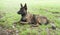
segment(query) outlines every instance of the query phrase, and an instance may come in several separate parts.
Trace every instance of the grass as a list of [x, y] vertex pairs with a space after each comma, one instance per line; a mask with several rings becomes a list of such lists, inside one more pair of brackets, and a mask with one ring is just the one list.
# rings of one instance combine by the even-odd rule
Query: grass
[[[54, 14], [52, 12], [60, 12], [60, 0], [0, 0], [0, 15], [2, 15], [4, 17], [0, 18], [0, 26], [6, 27], [5, 26], [10, 29], [12, 29], [12, 27], [14, 22], [18, 22], [21, 19], [21, 16], [17, 14], [18, 10], [20, 9], [20, 3], [22, 3], [24, 5], [26, 2], [28, 7], [28, 10], [30, 13], [32, 13], [32, 14], [39, 14], [40, 15], [46, 16], [49, 20], [54, 21], [56, 26], [57, 26], [57, 28], [60, 28], [60, 17], [56, 17], [56, 16], [60, 16], [60, 14]], [[42, 25], [36, 28], [31, 28], [30, 25], [19, 25], [18, 23], [16, 27], [17, 30], [21, 31], [19, 32], [19, 35], [28, 35], [29, 33], [30, 35], [47, 35], [46, 28], [49, 27], [49, 25], [45, 26], [45, 25]], [[51, 35], [60, 35], [60, 31], [59, 30], [55, 30], [55, 31], [51, 30], [51, 32], [50, 31]], [[39, 32], [40, 30], [41, 32]], [[54, 32], [56, 32], [54, 33]], [[42, 31], [41, 30], [42, 30]], [[40, 33], [40, 34], [39, 34]], [[55, 33], [56, 33], [56, 34]]]

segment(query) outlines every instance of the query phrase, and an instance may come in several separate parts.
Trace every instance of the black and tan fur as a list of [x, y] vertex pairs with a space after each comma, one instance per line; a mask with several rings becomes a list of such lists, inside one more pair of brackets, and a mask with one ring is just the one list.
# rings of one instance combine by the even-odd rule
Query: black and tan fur
[[46, 25], [50, 23], [48, 19], [46, 18], [48, 17], [37, 15], [28, 13], [27, 10], [27, 5], [25, 3], [24, 7], [21, 3], [21, 7], [19, 11], [18, 10], [18, 14], [21, 14], [22, 18], [21, 18], [20, 22], [23, 22], [25, 24], [26, 23], [38, 25], [41, 24], [39, 25], [44, 24]]

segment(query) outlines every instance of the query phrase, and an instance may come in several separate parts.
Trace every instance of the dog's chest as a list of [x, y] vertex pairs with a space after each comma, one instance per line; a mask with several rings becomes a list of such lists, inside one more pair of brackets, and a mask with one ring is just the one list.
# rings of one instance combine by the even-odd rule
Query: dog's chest
[[25, 17], [25, 18], [27, 22], [31, 22], [31, 21], [33, 17], [33, 15], [28, 13]]

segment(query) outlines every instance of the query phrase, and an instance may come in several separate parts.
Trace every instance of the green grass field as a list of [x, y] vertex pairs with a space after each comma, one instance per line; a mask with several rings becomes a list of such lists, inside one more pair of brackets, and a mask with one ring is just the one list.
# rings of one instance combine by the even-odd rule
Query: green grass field
[[[14, 22], [18, 22], [21, 18], [21, 15], [18, 15], [17, 12], [19, 11], [20, 7], [20, 3], [22, 3], [24, 5], [26, 2], [28, 7], [28, 12], [32, 13], [33, 14], [38, 14], [44, 16], [46, 16], [49, 20], [54, 21], [56, 26], [58, 30], [52, 30], [50, 31], [50, 35], [60, 35], [60, 0], [0, 0], [0, 26], [8, 28], [8, 29], [12, 29], [13, 24]], [[47, 25], [41, 25], [38, 27], [31, 28], [30, 25], [21, 25], [17, 24], [15, 30], [16, 28], [19, 32], [19, 35], [48, 35], [47, 28], [48, 27], [50, 27], [50, 25], [45, 26]], [[55, 13], [56, 12], [58, 13]]]

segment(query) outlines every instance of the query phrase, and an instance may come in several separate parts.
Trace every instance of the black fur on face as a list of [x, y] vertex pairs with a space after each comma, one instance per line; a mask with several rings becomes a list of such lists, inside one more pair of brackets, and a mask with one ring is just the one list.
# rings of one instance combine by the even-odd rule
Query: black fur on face
[[21, 4], [21, 8], [20, 9], [17, 13], [22, 15], [26, 15], [27, 13], [27, 7], [26, 2], [24, 6]]

